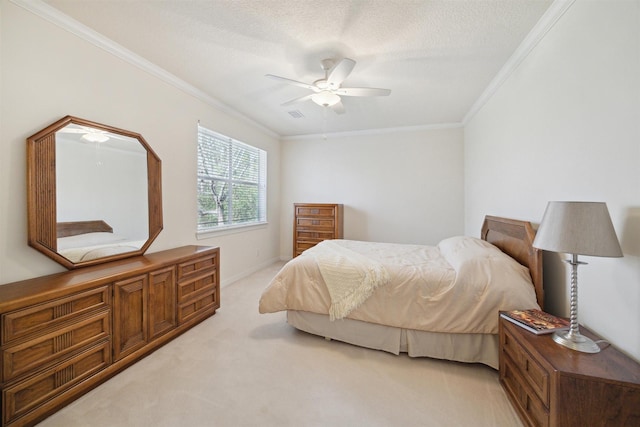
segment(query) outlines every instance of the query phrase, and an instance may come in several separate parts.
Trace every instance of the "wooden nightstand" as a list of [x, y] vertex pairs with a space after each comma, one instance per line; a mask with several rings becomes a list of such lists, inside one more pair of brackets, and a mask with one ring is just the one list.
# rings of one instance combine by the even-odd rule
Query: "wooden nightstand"
[[[525, 425], [530, 426], [570, 427], [603, 426], [640, 426], [640, 365], [611, 346], [606, 347], [600, 353], [590, 354], [571, 350], [555, 343], [549, 335], [536, 335], [500, 318], [499, 327], [499, 379], [506, 393]], [[582, 326], [579, 332], [595, 340], [600, 339]]]

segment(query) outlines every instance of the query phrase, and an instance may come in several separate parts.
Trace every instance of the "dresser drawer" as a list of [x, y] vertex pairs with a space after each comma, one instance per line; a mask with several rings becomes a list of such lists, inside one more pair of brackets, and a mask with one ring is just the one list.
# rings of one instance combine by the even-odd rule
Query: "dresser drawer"
[[110, 336], [110, 311], [103, 311], [99, 313], [54, 332], [24, 343], [6, 348], [3, 352], [2, 362], [3, 366], [3, 381], [8, 381], [32, 369], [42, 369], [60, 360], [69, 354], [82, 348], [95, 343]]
[[212, 271], [193, 278], [190, 280], [178, 283], [178, 302], [181, 303], [191, 299], [196, 298], [200, 294], [211, 293], [217, 287], [215, 271]]
[[502, 343], [502, 350], [508, 355], [510, 359], [517, 367], [526, 381], [547, 409], [549, 406], [549, 381], [550, 383], [549, 373], [541, 367], [531, 355], [518, 344], [516, 339], [510, 332], [508, 328], [505, 328], [501, 337]]
[[179, 282], [185, 280], [187, 280], [195, 276], [202, 275], [206, 271], [215, 269], [217, 267], [216, 262], [216, 255], [212, 254], [204, 257], [199, 258], [178, 264], [177, 273], [178, 271], [177, 278]]
[[296, 216], [323, 216], [334, 217], [336, 212], [335, 211], [335, 206], [297, 206], [295, 211]]
[[2, 319], [3, 328], [2, 333], [2, 344], [5, 345], [31, 334], [40, 334], [62, 325], [91, 311], [109, 308], [110, 302], [109, 288], [105, 286], [80, 293], [64, 298], [16, 311], [3, 314]]
[[501, 360], [501, 380], [506, 389], [508, 395], [514, 403], [517, 409], [527, 421], [528, 425], [538, 427], [548, 427], [550, 422], [549, 417], [549, 410], [542, 402], [535, 392], [528, 387], [528, 382], [523, 379], [520, 369], [507, 353]]
[[110, 362], [111, 350], [109, 341], [105, 341], [64, 362], [3, 390], [2, 403], [3, 421], [7, 424], [16, 420], [23, 415], [57, 395], [65, 391], [108, 366]]
[[178, 305], [178, 321], [180, 325], [212, 314], [220, 306], [217, 289], [211, 292], [197, 296], [196, 298], [184, 303]]

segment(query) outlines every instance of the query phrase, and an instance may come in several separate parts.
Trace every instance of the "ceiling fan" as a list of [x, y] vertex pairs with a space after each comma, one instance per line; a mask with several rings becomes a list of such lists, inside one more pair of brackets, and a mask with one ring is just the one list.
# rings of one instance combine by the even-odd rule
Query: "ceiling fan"
[[372, 96], [388, 96], [392, 91], [388, 89], [372, 88], [350, 88], [341, 86], [345, 79], [349, 76], [356, 64], [354, 60], [348, 58], [344, 58], [336, 63], [334, 59], [325, 59], [321, 61], [321, 66], [325, 73], [325, 77], [310, 84], [278, 76], [267, 74], [266, 77], [280, 81], [289, 84], [305, 88], [313, 91], [313, 93], [291, 100], [282, 104], [284, 106], [303, 101], [310, 100], [321, 106], [330, 108], [338, 114], [344, 114], [345, 110], [341, 100], [341, 96], [365, 97]]

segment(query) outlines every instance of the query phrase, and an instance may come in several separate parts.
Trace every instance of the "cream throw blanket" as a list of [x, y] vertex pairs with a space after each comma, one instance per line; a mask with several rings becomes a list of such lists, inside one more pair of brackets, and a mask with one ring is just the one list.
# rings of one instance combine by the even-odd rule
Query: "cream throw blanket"
[[331, 299], [331, 305], [329, 309], [330, 320], [341, 319], [345, 317], [369, 298], [377, 287], [385, 285], [389, 282], [389, 275], [384, 267], [378, 262], [343, 246], [337, 241], [326, 240], [306, 251], [303, 255], [311, 256], [315, 258], [324, 281], [328, 289]]

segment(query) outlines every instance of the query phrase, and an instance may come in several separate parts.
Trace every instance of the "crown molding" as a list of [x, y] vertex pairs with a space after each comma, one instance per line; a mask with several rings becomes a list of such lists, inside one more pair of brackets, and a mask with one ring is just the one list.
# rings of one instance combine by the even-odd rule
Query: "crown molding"
[[445, 123], [441, 124], [426, 125], [412, 126], [408, 126], [388, 128], [368, 129], [364, 130], [337, 132], [313, 134], [306, 134], [286, 136], [281, 137], [281, 141], [293, 141], [338, 138], [360, 136], [378, 135], [392, 133], [412, 132], [428, 130], [436, 130], [462, 128], [465, 126], [461, 123]]
[[280, 135], [234, 109], [212, 97], [204, 92], [110, 39], [95, 31], [40, 0], [8, 0], [16, 5], [42, 18], [92, 44], [160, 79], [176, 88], [216, 109], [245, 122], [276, 138], [280, 138]]
[[529, 33], [491, 82], [472, 106], [463, 119], [462, 124], [466, 125], [475, 115], [493, 96], [530, 53], [554, 26], [557, 22], [572, 5], [577, 0], [555, 0], [552, 4]]

